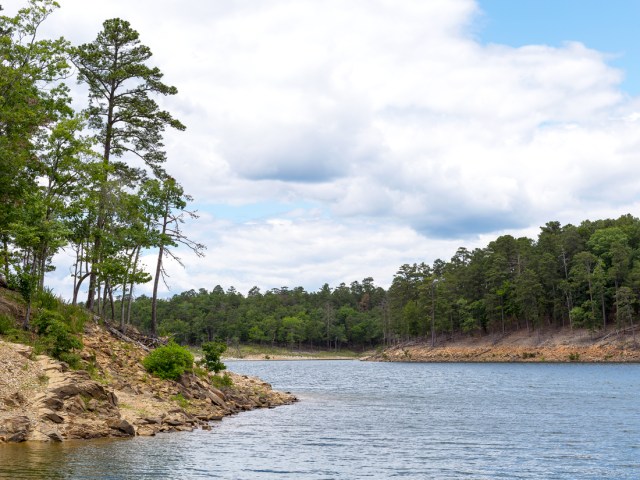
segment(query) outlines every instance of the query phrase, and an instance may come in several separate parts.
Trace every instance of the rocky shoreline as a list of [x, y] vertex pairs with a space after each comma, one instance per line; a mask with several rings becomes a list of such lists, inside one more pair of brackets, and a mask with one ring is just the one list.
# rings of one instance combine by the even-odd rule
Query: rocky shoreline
[[597, 335], [584, 330], [565, 330], [540, 333], [518, 332], [507, 335], [498, 335], [445, 341], [431, 348], [430, 342], [410, 342], [390, 347], [363, 359], [367, 361], [412, 362], [540, 362], [562, 363], [567, 362], [598, 363], [602, 362], [615, 363], [629, 363], [640, 362], [640, 335], [637, 340], [628, 332], [601, 332]]
[[221, 386], [211, 374], [197, 375], [193, 373], [183, 374], [179, 382], [155, 378], [146, 372], [141, 362], [147, 352], [142, 345], [115, 338], [102, 327], [91, 325], [86, 328], [83, 340], [82, 358], [93, 365], [91, 372], [70, 370], [67, 365], [43, 355], [33, 356], [31, 347], [0, 341], [0, 442], [45, 441], [57, 441], [111, 437], [151, 436], [159, 432], [190, 431], [196, 428], [210, 429], [212, 421], [220, 420], [225, 416], [257, 408], [270, 408], [298, 401], [294, 395], [273, 390], [269, 384], [257, 378], [228, 373], [232, 386]]

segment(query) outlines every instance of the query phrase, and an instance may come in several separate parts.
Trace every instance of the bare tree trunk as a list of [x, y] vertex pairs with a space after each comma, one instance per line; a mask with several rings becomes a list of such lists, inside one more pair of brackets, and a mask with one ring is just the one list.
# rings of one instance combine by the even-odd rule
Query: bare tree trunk
[[4, 266], [3, 264], [5, 278], [8, 280], [9, 278], [9, 259], [8, 240], [6, 236], [4, 236], [3, 239], [3, 246]]
[[111, 310], [111, 321], [114, 321], [115, 319], [115, 310], [113, 294], [113, 289], [110, 285], [109, 287], [109, 299]]
[[[160, 245], [156, 269], [156, 274], [154, 280], [154, 284], [152, 297], [151, 320], [151, 335], [156, 337], [157, 333], [157, 294], [159, 282], [160, 277], [162, 273], [162, 260], [164, 252], [164, 246]], [[164, 228], [163, 226], [163, 234], [166, 228], [166, 223]]]

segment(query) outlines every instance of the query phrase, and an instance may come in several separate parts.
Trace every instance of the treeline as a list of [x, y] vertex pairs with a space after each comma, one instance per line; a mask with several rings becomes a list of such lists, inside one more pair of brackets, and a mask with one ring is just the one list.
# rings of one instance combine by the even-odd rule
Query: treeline
[[[143, 270], [139, 260], [141, 251], [152, 248], [159, 250], [154, 279], [154, 297], [162, 271], [163, 258], [172, 254], [169, 248], [182, 242], [200, 254], [203, 246], [190, 241], [183, 233], [180, 226], [185, 216], [193, 215], [186, 209], [190, 198], [163, 167], [166, 157], [162, 136], [167, 129], [184, 130], [184, 126], [168, 112], [161, 109], [154, 98], [177, 94], [177, 88], [163, 83], [161, 70], [149, 64], [152, 52], [140, 42], [138, 33], [125, 21], [117, 18], [105, 21], [94, 41], [76, 47], [63, 38], [52, 40], [39, 38], [39, 29], [58, 6], [54, 0], [32, 0], [13, 17], [0, 16], [0, 240], [0, 270], [11, 285], [21, 291], [29, 305], [23, 327], [28, 328], [32, 301], [45, 289], [45, 273], [53, 269], [52, 257], [63, 248], [75, 252], [73, 304], [77, 302], [81, 286], [89, 292], [84, 305], [89, 309], [103, 315], [107, 306], [113, 307], [114, 297], [131, 298], [136, 284], [150, 281], [152, 276]], [[83, 111], [74, 111], [68, 82], [81, 83], [89, 93]], [[128, 315], [126, 302], [122, 302], [118, 317], [122, 323]], [[149, 330], [156, 331], [153, 318]]]
[[633, 327], [637, 315], [640, 290], [640, 221], [629, 214], [614, 220], [584, 221], [578, 226], [550, 222], [543, 226], [536, 240], [505, 235], [489, 243], [487, 247], [471, 251], [461, 247], [448, 263], [437, 259], [432, 265], [419, 264], [403, 265], [395, 276], [388, 294], [394, 333], [402, 338], [421, 336], [484, 333], [504, 333], [521, 329], [533, 330], [545, 327], [574, 327], [594, 330], [613, 325], [620, 329]]
[[[436, 260], [430, 265], [424, 263], [400, 266], [388, 290], [375, 286], [372, 278], [332, 288], [325, 284], [318, 292], [307, 292], [302, 287], [273, 289], [263, 293], [255, 286], [245, 297], [232, 287], [226, 291], [218, 285], [212, 290], [189, 291], [158, 302], [158, 315], [161, 331], [184, 343], [198, 343], [218, 338], [230, 341], [297, 346], [303, 345], [330, 348], [345, 346], [356, 348], [393, 343], [413, 339], [424, 339], [434, 342], [459, 335], [503, 334], [523, 329], [531, 332], [545, 328], [571, 327], [595, 330], [613, 326], [619, 329], [633, 329], [637, 318], [640, 294], [640, 220], [629, 214], [614, 220], [584, 221], [578, 226], [549, 222], [541, 230], [536, 240], [503, 235], [478, 250], [459, 248], [450, 261]], [[143, 330], [148, 328], [151, 299], [141, 296], [133, 303], [132, 322]]]
[[[349, 286], [342, 284], [332, 290], [327, 283], [318, 292], [307, 292], [301, 287], [290, 289], [286, 287], [274, 289], [261, 293], [259, 288], [253, 287], [245, 297], [232, 287], [225, 291], [220, 285], [209, 291], [201, 287], [198, 292], [192, 290], [176, 295], [169, 299], [158, 299], [158, 316], [160, 332], [171, 335], [181, 343], [196, 344], [220, 338], [230, 343], [247, 342], [268, 345], [284, 345], [294, 347], [339, 348], [343, 346], [358, 347], [369, 347], [380, 344], [384, 339], [383, 320], [387, 314], [386, 305], [387, 292], [383, 288], [375, 286], [372, 278], [366, 278], [361, 282], [353, 282]], [[152, 299], [142, 296], [134, 301], [132, 311], [132, 323], [143, 330], [147, 330]]]

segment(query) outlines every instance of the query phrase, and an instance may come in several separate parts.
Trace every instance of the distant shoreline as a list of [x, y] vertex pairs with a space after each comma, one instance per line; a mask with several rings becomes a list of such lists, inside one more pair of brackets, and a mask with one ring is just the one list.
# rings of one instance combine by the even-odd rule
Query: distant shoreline
[[364, 358], [367, 361], [396, 362], [422, 362], [445, 363], [449, 362], [482, 363], [496, 362], [501, 363], [640, 363], [640, 331], [635, 337], [629, 332], [603, 331], [594, 333], [584, 330], [571, 330], [567, 328], [542, 332], [516, 332], [505, 335], [489, 335], [481, 337], [466, 337], [441, 342], [432, 347], [429, 341], [409, 342], [393, 346]]
[[328, 360], [346, 360], [353, 361], [361, 359], [356, 357], [336, 356], [335, 357], [329, 356], [317, 356], [275, 355], [248, 355], [241, 358], [239, 357], [224, 357], [223, 361], [306, 361], [319, 360], [323, 361]]

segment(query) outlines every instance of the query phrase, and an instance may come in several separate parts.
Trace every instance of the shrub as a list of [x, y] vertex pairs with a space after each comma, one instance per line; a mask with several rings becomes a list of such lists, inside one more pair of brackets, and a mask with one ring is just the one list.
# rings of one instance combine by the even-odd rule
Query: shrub
[[202, 347], [204, 357], [198, 363], [206, 368], [210, 371], [217, 373], [227, 368], [222, 362], [220, 357], [227, 350], [227, 344], [217, 341], [215, 342], [208, 342], [203, 344]]
[[35, 331], [39, 335], [46, 335], [48, 327], [54, 322], [65, 323], [62, 315], [55, 311], [47, 309], [41, 309], [32, 321], [31, 324]]
[[84, 331], [84, 326], [91, 318], [91, 314], [87, 312], [84, 308], [78, 305], [73, 305], [70, 303], [62, 302], [59, 307], [59, 311], [64, 317], [71, 331], [75, 333], [80, 333]]
[[64, 301], [59, 297], [54, 294], [52, 289], [46, 287], [36, 295], [36, 300], [39, 307], [49, 310], [57, 310]]
[[233, 386], [233, 381], [231, 377], [228, 373], [225, 372], [222, 376], [215, 375], [211, 377], [211, 384], [217, 388], [229, 387]]
[[185, 348], [175, 343], [171, 343], [165, 346], [160, 347], [152, 351], [143, 361], [143, 365], [147, 371], [160, 378], [176, 380], [186, 371], [191, 371], [194, 359], [193, 355]]
[[5, 314], [0, 314], [0, 334], [2, 335], [6, 334], [11, 330], [15, 328], [15, 322], [13, 318]]
[[172, 396], [171, 395], [170, 399], [176, 402], [182, 409], [186, 409], [190, 406], [190, 402], [180, 393], [177, 394]]
[[44, 309], [43, 308], [33, 320], [33, 325], [37, 333], [41, 336], [40, 343], [41, 348], [55, 358], [65, 361], [69, 360], [70, 366], [74, 367], [78, 363], [73, 355], [71, 355], [72, 350], [78, 349], [82, 349], [82, 343], [79, 338], [72, 334], [69, 326], [65, 323], [63, 318], [59, 313]]

